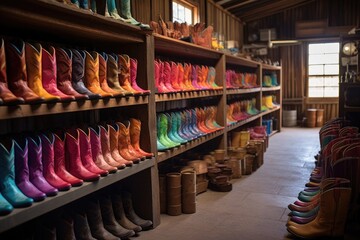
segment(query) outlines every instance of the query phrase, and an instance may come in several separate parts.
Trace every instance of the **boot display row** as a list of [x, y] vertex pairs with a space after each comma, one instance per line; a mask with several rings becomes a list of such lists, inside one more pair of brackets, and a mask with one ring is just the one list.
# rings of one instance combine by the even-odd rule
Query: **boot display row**
[[359, 132], [357, 127], [352, 127], [350, 123], [341, 119], [335, 119], [328, 122], [319, 131], [321, 149], [316, 157], [316, 166], [310, 176], [310, 181], [306, 184], [306, 188], [299, 193], [297, 201], [287, 207], [291, 210], [287, 224], [287, 230], [296, 236], [306, 238], [343, 237], [347, 221], [353, 219], [358, 213], [358, 209], [360, 188], [359, 181], [360, 163], [359, 159], [360, 149], [360, 141], [358, 137]]
[[172, 61], [168, 62], [168, 61], [155, 60], [154, 64], [155, 68], [155, 85], [158, 93], [172, 93], [186, 91], [213, 90], [218, 90], [223, 88], [215, 83], [216, 72], [215, 68], [202, 65], [193, 65], [189, 63], [177, 63]]
[[33, 239], [62, 239], [66, 240], [70, 239], [87, 240], [97, 239], [106, 240], [113, 240], [128, 239], [133, 236], [138, 236], [141, 231], [148, 230], [152, 228], [152, 221], [144, 219], [138, 216], [133, 207], [132, 202], [132, 194], [126, 191], [116, 191], [108, 195], [107, 193], [83, 200], [81, 204], [77, 204], [71, 209], [65, 209], [62, 213], [55, 216], [50, 214], [44, 217], [36, 227]]
[[160, 113], [157, 116], [157, 145], [158, 151], [164, 151], [171, 148], [177, 147], [188, 142], [200, 137], [222, 129], [223, 129], [216, 121], [216, 114], [217, 108], [214, 106], [209, 106], [201, 108], [187, 109], [179, 111]]
[[226, 88], [229, 89], [239, 89], [243, 88], [246, 89], [253, 88], [257, 88], [260, 86], [257, 82], [257, 74], [253, 73], [238, 73], [233, 70], [226, 70]]
[[13, 105], [26, 103], [57, 102], [65, 102], [79, 100], [118, 97], [129, 95], [150, 94], [149, 90], [144, 90], [138, 86], [136, 81], [137, 75], [137, 61], [124, 54], [110, 54], [71, 49], [49, 46], [43, 46], [38, 43], [30, 43], [20, 40], [3, 42], [5, 41], [0, 38], [0, 98], [4, 104]]
[[254, 99], [248, 100], [236, 101], [227, 105], [227, 124], [228, 126], [247, 119], [260, 113], [260, 112], [256, 107], [256, 98], [252, 98]]
[[63, 131], [49, 132], [24, 136], [15, 136], [7, 141], [1, 141], [0, 146], [1, 167], [0, 176], [1, 181], [0, 190], [1, 214], [7, 214], [11, 212], [13, 207], [24, 207], [29, 206], [34, 202], [43, 201], [46, 197], [57, 195], [58, 191], [66, 191], [73, 187], [82, 185], [84, 181], [96, 181], [100, 178], [124, 168], [147, 158], [153, 157], [153, 153], [148, 153], [142, 150], [139, 146], [141, 126], [141, 122], [136, 119], [130, 119], [130, 121], [118, 122], [111, 124], [97, 125], [86, 129], [74, 128]]
[[265, 74], [263, 78], [262, 87], [272, 87], [279, 86], [279, 84], [277, 80], [277, 75], [278, 74], [274, 73], [269, 74], [271, 75]]

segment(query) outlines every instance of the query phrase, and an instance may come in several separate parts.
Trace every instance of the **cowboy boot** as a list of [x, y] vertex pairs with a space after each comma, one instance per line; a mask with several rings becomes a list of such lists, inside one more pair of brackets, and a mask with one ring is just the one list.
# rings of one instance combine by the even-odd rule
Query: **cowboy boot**
[[126, 217], [123, 205], [122, 200], [121, 194], [117, 194], [117, 193], [111, 195], [112, 205], [114, 211], [114, 215], [116, 220], [119, 224], [127, 229], [132, 230], [136, 233], [142, 231], [142, 228], [132, 222]]
[[168, 91], [165, 86], [163, 82], [162, 73], [162, 69], [161, 65], [162, 63], [160, 61], [154, 60], [154, 75], [155, 81], [156, 93], [164, 93]]
[[106, 6], [108, 11], [105, 12], [105, 17], [110, 17], [121, 21], [124, 22], [130, 23], [131, 21], [130, 19], [126, 19], [121, 17], [118, 12], [115, 0], [107, 0], [106, 2]]
[[165, 85], [165, 86], [168, 90], [168, 92], [172, 93], [177, 91], [177, 90], [173, 88], [171, 81], [171, 66], [169, 62], [165, 61], [164, 63], [163, 61], [163, 81]]
[[99, 125], [100, 129], [100, 139], [101, 147], [103, 154], [105, 162], [106, 162], [111, 166], [113, 166], [119, 169], [123, 169], [127, 166], [131, 166], [133, 162], [129, 162], [122, 158], [121, 157], [118, 152], [117, 147], [112, 143], [111, 142], [111, 138], [114, 142], [113, 137], [110, 138], [110, 129], [108, 125], [106, 130], [105, 127]]
[[9, 88], [12, 93], [17, 97], [24, 99], [25, 102], [30, 103], [37, 103], [44, 102], [44, 98], [40, 97], [29, 88], [27, 81], [27, 75], [25, 57], [25, 45], [23, 41], [18, 41], [20, 42], [7, 43], [5, 47], [6, 53], [7, 73]]
[[180, 63], [177, 64], [178, 70], [178, 82], [179, 88], [183, 91], [187, 91], [190, 89], [187, 89], [187, 88], [184, 81], [184, 68], [182, 64]]
[[139, 87], [136, 81], [137, 79], [137, 69], [138, 63], [136, 59], [130, 58], [130, 75], [131, 85], [133, 88], [135, 90], [142, 93], [143, 94], [150, 94], [150, 90], [145, 90]]
[[[108, 125], [110, 142], [110, 149], [112, 157], [118, 162], [126, 165], [127, 166], [132, 166], [133, 162], [132, 160], [126, 158], [120, 153], [119, 142], [119, 126], [116, 124], [112, 125]], [[133, 163], [137, 163], [140, 159], [139, 159]], [[129, 157], [132, 158], [132, 156]]]
[[189, 141], [193, 139], [191, 135], [188, 134], [183, 131], [183, 124], [181, 114], [180, 112], [174, 112], [173, 118], [174, 116], [176, 120], [176, 125], [177, 133], [180, 137], [181, 138], [186, 140]]
[[44, 134], [41, 135], [42, 151], [43, 170], [44, 177], [50, 185], [51, 185], [61, 191], [65, 191], [70, 189], [71, 185], [71, 184], [63, 180], [57, 175], [56, 174], [54, 168], [54, 137], [52, 133], [49, 133], [48, 137]]
[[83, 180], [80, 179], [76, 177], [71, 174], [66, 170], [65, 155], [65, 144], [64, 140], [60, 138], [60, 134], [54, 134], [54, 170], [57, 175], [62, 179], [67, 182], [68, 182], [73, 186], [80, 186], [83, 184]]
[[42, 81], [44, 89], [49, 92], [49, 93], [54, 95], [60, 97], [61, 101], [70, 101], [75, 100], [74, 96], [67, 95], [61, 92], [57, 87], [57, 83], [56, 74], [57, 74], [56, 61], [55, 48], [51, 46], [50, 46], [48, 50], [44, 48], [42, 48], [42, 62], [41, 60], [42, 68]]
[[44, 177], [44, 170], [42, 160], [42, 146], [41, 139], [38, 135], [33, 137], [27, 137], [28, 143], [28, 157], [29, 163], [28, 161], [29, 169], [29, 178], [32, 183], [42, 192], [43, 192], [48, 196], [53, 196], [57, 195], [58, 191], [59, 190], [55, 188], [47, 182], [47, 181]]
[[46, 194], [42, 192], [37, 188], [32, 183], [29, 178], [28, 153], [28, 142], [26, 138], [25, 138], [20, 139], [22, 140], [14, 141], [15, 147], [14, 145], [15, 157], [15, 181], [17, 186], [27, 197], [32, 198], [35, 202], [44, 200], [46, 198]]
[[84, 83], [85, 71], [85, 57], [86, 55], [84, 51], [80, 50], [76, 50], [72, 50], [73, 55], [72, 68], [72, 85], [75, 90], [79, 93], [85, 95], [86, 95], [91, 99], [96, 99], [101, 98], [101, 95], [93, 93], [88, 89], [86, 88]]
[[107, 82], [110, 88], [117, 92], [124, 94], [126, 96], [130, 95], [134, 95], [134, 94], [122, 88], [120, 84], [119, 79], [118, 72], [119, 74], [118, 59], [118, 55], [114, 54], [108, 54], [107, 64]]
[[127, 91], [128, 91], [136, 95], [138, 95], [142, 93], [136, 90], [131, 86], [130, 79], [130, 58], [128, 55], [122, 54], [123, 55], [118, 55], [118, 64], [119, 68], [118, 77], [121, 87]]
[[130, 20], [130, 24], [138, 26], [144, 30], [151, 30], [150, 26], [147, 24], [146, 24], [139, 22], [132, 17], [131, 12], [130, 0], [120, 0], [120, 16], [125, 19]]
[[198, 65], [194, 65], [192, 66], [191, 77], [191, 82], [195, 89], [196, 90], [202, 90], [202, 88], [198, 83], [198, 71], [199, 67]]
[[178, 146], [180, 146], [180, 143], [172, 141], [168, 136], [168, 120], [167, 116], [163, 113], [162, 113], [158, 115], [158, 137], [161, 144], [168, 148], [172, 148]]
[[176, 63], [172, 61], [170, 63], [171, 70], [170, 73], [170, 81], [173, 88], [174, 89], [178, 92], [178, 91], [182, 91], [182, 90], [179, 85], [178, 82], [178, 67], [177, 63]]
[[[103, 152], [101, 146], [100, 128], [99, 126], [95, 126], [91, 128], [90, 127], [90, 131], [89, 135], [90, 139], [91, 151], [92, 156], [95, 163], [99, 168], [107, 171], [110, 173], [114, 173], [117, 171], [117, 167], [111, 165], [106, 162], [104, 158]], [[126, 165], [122, 166], [124, 168], [125, 166]]]
[[76, 240], [76, 238], [74, 230], [74, 219], [67, 215], [63, 216], [62, 216], [57, 220], [56, 227], [56, 239], [61, 239]]
[[188, 141], [188, 139], [184, 138], [179, 134], [180, 122], [178, 121], [178, 117], [176, 113], [174, 112], [168, 115], [170, 115], [171, 122], [171, 126], [170, 130], [171, 134], [176, 140], [182, 144], [187, 143]]
[[103, 52], [104, 53], [99, 54], [99, 81], [101, 89], [106, 92], [111, 94], [115, 97], [125, 96], [125, 94], [123, 92], [117, 91], [109, 87], [107, 80], [107, 66], [108, 56], [107, 54]]
[[191, 64], [185, 63], [184, 66], [184, 82], [187, 90], [188, 89], [190, 91], [195, 90], [194, 86], [192, 85], [191, 76], [192, 67]]
[[90, 53], [86, 51], [85, 52], [86, 56], [85, 61], [85, 84], [88, 89], [92, 92], [98, 94], [103, 98], [108, 98], [114, 96], [110, 93], [108, 93], [103, 90], [100, 86], [99, 75], [99, 55], [97, 52], [93, 51]]
[[120, 238], [114, 235], [107, 230], [104, 226], [102, 215], [98, 200], [89, 200], [86, 204], [85, 208], [86, 212], [87, 218], [91, 232], [91, 235], [95, 238], [99, 240], [120, 240]]
[[89, 128], [86, 128], [84, 132], [82, 129], [77, 129], [78, 133], [80, 150], [81, 159], [83, 166], [91, 172], [98, 174], [102, 176], [106, 176], [110, 173], [106, 170], [102, 169], [97, 166], [93, 160], [92, 151], [92, 145], [91, 147]]
[[213, 67], [209, 67], [208, 71], [207, 80], [208, 83], [212, 89], [217, 90], [222, 89], [222, 87], [217, 85], [215, 81], [216, 73], [216, 69]]
[[137, 225], [141, 227], [143, 230], [147, 230], [151, 228], [152, 226], [152, 221], [143, 219], [138, 216], [133, 207], [131, 195], [131, 193], [124, 191], [121, 193], [123, 205], [126, 217], [132, 222]]
[[137, 119], [131, 118], [130, 119], [130, 136], [131, 144], [135, 151], [141, 155], [146, 157], [147, 158], [151, 158], [155, 155], [152, 153], [146, 152], [140, 148], [140, 144], [141, 128], [141, 121]]
[[120, 122], [117, 122], [116, 125], [118, 125], [118, 146], [120, 155], [127, 160], [132, 161], [135, 163], [139, 163], [139, 160], [144, 160], [145, 158], [144, 156], [136, 152], [133, 148], [131, 144], [130, 135], [130, 122], [128, 121], [124, 121], [124, 123]]
[[45, 99], [46, 102], [56, 102], [61, 100], [60, 97], [54, 95], [49, 93], [44, 89], [42, 81], [42, 46], [38, 43], [33, 44], [33, 45], [29, 43], [25, 43], [25, 53], [26, 65], [28, 80], [28, 84], [30, 88], [31, 89], [39, 96]]
[[315, 219], [305, 224], [299, 224], [292, 222], [286, 227], [288, 231], [296, 236], [304, 238], [332, 237], [340, 237], [344, 235], [344, 232], [348, 209], [350, 201], [351, 195], [351, 188], [339, 187], [335, 187], [330, 189], [326, 190], [321, 194], [319, 211]]
[[113, 208], [112, 203], [110, 196], [106, 195], [105, 196], [101, 196], [99, 201], [104, 227], [107, 230], [114, 235], [123, 239], [127, 239], [127, 238], [135, 235], [135, 231], [131, 230], [125, 228], [116, 221]]
[[[26, 197], [19, 189], [15, 184], [15, 180], [14, 147], [14, 140], [12, 140], [9, 146], [6, 144], [0, 143], [0, 154], [1, 158], [0, 165], [0, 191], [2, 195], [12, 206], [16, 208], [25, 207], [32, 205], [33, 199]], [[11, 209], [4, 200], [3, 202], [5, 206], [3, 208], [7, 211], [11, 210]]]
[[80, 148], [78, 132], [76, 129], [71, 129], [65, 133], [65, 153], [66, 165], [69, 172], [76, 177], [85, 181], [95, 181], [99, 180], [100, 176], [99, 174], [95, 173], [92, 172], [85, 167], [82, 162], [80, 152]]
[[6, 63], [5, 48], [3, 39], [1, 39], [0, 48], [0, 99], [2, 99], [5, 104], [13, 105], [24, 103], [24, 99], [20, 97], [16, 97], [9, 89], [7, 76], [6, 71]]
[[73, 218], [74, 220], [74, 231], [76, 239], [81, 240], [97, 240], [91, 236], [91, 230], [88, 222], [86, 213], [82, 211], [78, 211], [80, 212], [75, 213]]
[[9, 214], [13, 211], [13, 206], [5, 199], [1, 193], [0, 194], [0, 216], [3, 216]]
[[73, 54], [71, 50], [63, 48], [56, 48], [55, 52], [56, 52], [57, 75], [57, 86], [59, 90], [65, 94], [72, 96], [74, 96], [76, 100], [80, 100], [89, 99], [88, 95], [78, 93], [73, 87], [71, 82], [72, 76], [72, 64]]
[[182, 144], [186, 142], [184, 139], [179, 139], [175, 137], [177, 136], [174, 136], [173, 132], [175, 131], [175, 127], [176, 127], [173, 123], [173, 121], [171, 115], [168, 113], [164, 113], [168, 121], [168, 127], [167, 136], [171, 141], [175, 143]]

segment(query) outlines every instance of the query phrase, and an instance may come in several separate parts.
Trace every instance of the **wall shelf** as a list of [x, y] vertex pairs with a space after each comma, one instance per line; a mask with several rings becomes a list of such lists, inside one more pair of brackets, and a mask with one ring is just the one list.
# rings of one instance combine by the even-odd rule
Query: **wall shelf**
[[262, 91], [264, 92], [271, 91], [276, 91], [281, 89], [281, 86], [276, 86], [272, 87], [262, 87]]
[[236, 122], [236, 123], [229, 125], [226, 127], [227, 131], [231, 131], [239, 127], [256, 120], [260, 118], [261, 116], [261, 114], [258, 114], [256, 115], [241, 121]]
[[227, 95], [246, 94], [249, 93], [256, 93], [261, 91], [261, 88], [250, 88], [248, 89], [227, 89], [226, 92]]
[[220, 90], [208, 90], [192, 91], [188, 91], [173, 93], [161, 93], [155, 94], [155, 101], [158, 102], [171, 101], [175, 101], [187, 99], [201, 98], [208, 97], [214, 97], [223, 95], [223, 91], [222, 89]]

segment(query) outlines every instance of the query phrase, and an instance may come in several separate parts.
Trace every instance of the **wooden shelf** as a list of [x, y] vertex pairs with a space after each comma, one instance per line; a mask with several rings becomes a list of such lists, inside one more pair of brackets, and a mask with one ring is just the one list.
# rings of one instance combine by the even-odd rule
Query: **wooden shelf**
[[278, 130], [273, 130], [271, 134], [268, 136], [271, 137], [280, 131]]
[[62, 40], [66, 36], [71, 36], [71, 39], [90, 39], [95, 41], [120, 42], [130, 42], [137, 43], [144, 42], [144, 38], [147, 33], [143, 31], [139, 27], [124, 23], [118, 20], [108, 18], [99, 14], [95, 14], [87, 10], [76, 8], [66, 4], [60, 3], [56, 1], [44, 0], [23, 0], [24, 4], [20, 4], [16, 1], [6, 0], [2, 0], [0, 7], [0, 15], [2, 19], [6, 19], [6, 21], [1, 21], [0, 26], [4, 26], [4, 28], [10, 29], [14, 26], [18, 29], [23, 29], [24, 31], [33, 31], [37, 33], [44, 33], [59, 36]]
[[265, 64], [261, 64], [263, 70], [276, 70], [274, 71], [278, 70], [281, 70], [281, 66], [276, 66]]
[[154, 166], [155, 164], [155, 159], [153, 158], [148, 160], [143, 161], [138, 164], [134, 164], [132, 167], [128, 167], [115, 173], [102, 178], [98, 181], [94, 182], [85, 182], [82, 186], [78, 187], [73, 187], [69, 190], [64, 192], [59, 192], [57, 196], [51, 197], [47, 197], [44, 201], [35, 203], [31, 206], [26, 208], [18, 209], [14, 209], [14, 211], [8, 215], [0, 217], [0, 233], [10, 229], [44, 214], [74, 201], [88, 195], [89, 194], [108, 186], [117, 182], [132, 175]]
[[161, 93], [155, 94], [155, 100], [156, 102], [173, 101], [188, 99], [199, 98], [210, 97], [219, 96], [223, 95], [223, 91], [222, 89], [220, 90], [211, 90], [191, 91], [184, 92], [170, 93]]
[[154, 37], [155, 51], [158, 54], [163, 54], [175, 56], [188, 57], [199, 59], [213, 60], [218, 61], [224, 53], [217, 51], [210, 49], [197, 45], [179, 40], [167, 37], [154, 33]]
[[256, 93], [261, 91], [261, 88], [251, 88], [249, 89], [227, 89], [226, 92], [227, 95], [242, 94], [252, 93]]
[[277, 107], [266, 111], [261, 113], [260, 115], [263, 116], [271, 113], [277, 111], [281, 109], [281, 107], [277, 106]]
[[56, 114], [60, 114], [72, 112], [86, 111], [93, 110], [118, 107], [135, 105], [148, 104], [148, 96], [134, 96], [126, 98], [125, 97], [117, 98], [90, 100], [68, 102], [64, 103], [60, 102], [56, 103], [45, 103], [29, 105], [29, 104], [20, 105], [12, 106], [0, 106], [0, 120], [27, 117], [46, 115]]
[[175, 148], [170, 149], [165, 152], [158, 152], [158, 157], [157, 162], [159, 163], [166, 160], [176, 156], [189, 150], [200, 145], [209, 141], [224, 134], [224, 130], [218, 130], [218, 131], [211, 133], [191, 141], [185, 144]]
[[345, 104], [344, 109], [344, 111], [347, 112], [360, 112], [360, 107], [346, 106]]
[[272, 87], [262, 87], [262, 90], [263, 92], [268, 91], [277, 91], [281, 89], [281, 86], [276, 86]]
[[261, 114], [258, 114], [256, 115], [241, 121], [239, 121], [233, 124], [227, 126], [227, 131], [231, 131], [250, 122], [251, 122], [260, 118]]
[[239, 65], [248, 67], [257, 68], [260, 66], [260, 63], [255, 61], [240, 57], [232, 56], [234, 55], [225, 54], [226, 58], [226, 63], [228, 64]]

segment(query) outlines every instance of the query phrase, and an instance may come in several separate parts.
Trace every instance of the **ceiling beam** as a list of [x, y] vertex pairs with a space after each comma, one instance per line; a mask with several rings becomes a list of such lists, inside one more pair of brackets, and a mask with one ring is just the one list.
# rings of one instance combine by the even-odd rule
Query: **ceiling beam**
[[216, 4], [223, 5], [221, 4], [225, 4], [232, 1], [233, 0], [219, 0], [221, 1], [217, 1]]
[[248, 0], [237, 4], [235, 4], [231, 6], [226, 8], [226, 10], [230, 10], [236, 8], [252, 3], [257, 1], [259, 0]]

